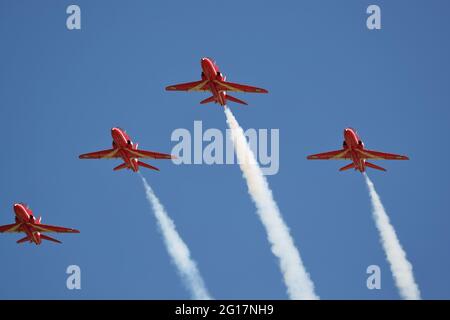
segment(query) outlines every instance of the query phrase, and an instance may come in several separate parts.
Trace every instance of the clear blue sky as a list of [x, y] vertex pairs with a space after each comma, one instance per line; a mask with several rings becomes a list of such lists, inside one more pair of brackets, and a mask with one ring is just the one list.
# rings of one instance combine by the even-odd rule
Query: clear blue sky
[[[207, 94], [164, 92], [165, 85], [199, 79], [201, 56], [213, 56], [229, 80], [268, 88], [269, 95], [235, 95], [251, 103], [249, 107], [233, 105], [234, 114], [244, 128], [280, 128], [280, 172], [267, 178], [320, 297], [327, 299], [399, 299], [372, 220], [370, 202], [362, 176], [356, 172], [337, 172], [346, 162], [314, 162], [304, 159], [308, 154], [340, 148], [345, 126], [356, 127], [368, 148], [410, 155], [410, 162], [376, 162], [388, 169], [387, 173], [369, 171], [411, 262], [423, 298], [450, 298], [449, 208], [450, 170], [448, 165], [450, 126], [450, 53], [448, 17], [449, 1], [227, 1], [0, 1], [0, 117], [2, 132], [2, 155], [0, 159], [0, 225], [13, 222], [12, 203], [25, 201], [48, 223], [81, 229], [80, 235], [57, 235], [63, 244], [17, 245], [18, 234], [0, 235], [0, 298], [45, 298], [184, 299], [189, 297], [169, 259], [138, 176], [129, 171], [112, 172], [119, 161], [78, 160], [79, 154], [111, 146], [110, 127], [123, 126], [142, 148], [169, 153], [175, 143], [169, 138], [175, 128], [192, 129], [194, 120], [202, 120], [204, 128], [226, 129], [225, 116], [217, 105], [198, 105]], [[214, 298], [287, 299], [277, 261], [270, 251], [265, 232], [256, 215], [238, 166], [175, 165], [168, 161], [150, 161], [162, 171], [141, 170], [176, 223], [179, 232], [188, 245]], [[66, 7], [75, 2], [82, 9], [82, 31], [66, 30]], [[370, 31], [365, 27], [367, 5], [378, 4], [382, 10], [382, 31]], [[65, 268], [72, 263], [81, 266], [82, 290], [67, 291]], [[382, 290], [367, 290], [365, 269], [373, 263], [382, 268]]]

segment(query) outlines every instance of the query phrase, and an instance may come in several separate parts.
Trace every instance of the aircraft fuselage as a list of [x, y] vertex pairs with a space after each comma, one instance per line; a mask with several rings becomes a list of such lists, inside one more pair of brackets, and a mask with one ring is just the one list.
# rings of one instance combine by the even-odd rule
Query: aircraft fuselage
[[364, 150], [364, 145], [363, 143], [354, 129], [350, 128], [346, 128], [345, 130], [344, 128], [344, 149], [349, 149], [350, 151], [350, 155], [355, 166], [355, 169], [361, 171], [359, 172], [364, 172], [365, 170], [365, 159], [361, 158], [357, 152], [354, 150], [357, 149]]
[[20, 226], [20, 230], [26, 233], [30, 240], [36, 244], [40, 244], [42, 242], [40, 234], [40, 232], [35, 231], [34, 233], [33, 231], [29, 224], [30, 222], [35, 223], [36, 223], [35, 217], [33, 215], [31, 210], [25, 207], [25, 205], [21, 204], [14, 204], [13, 208], [16, 216], [16, 222], [21, 224]]
[[208, 85], [210, 90], [214, 97], [215, 102], [219, 103], [220, 105], [225, 106], [226, 104], [226, 91], [219, 91], [214, 80], [224, 81], [225, 78], [220, 71], [218, 66], [212, 61], [208, 58], [202, 58], [201, 61], [202, 75], [202, 79], [208, 80]]
[[118, 152], [125, 163], [135, 172], [139, 171], [138, 159], [130, 156], [127, 150], [135, 148], [134, 147], [133, 143], [130, 138], [126, 132], [119, 128], [112, 128], [111, 133], [113, 140], [113, 147], [118, 149]]

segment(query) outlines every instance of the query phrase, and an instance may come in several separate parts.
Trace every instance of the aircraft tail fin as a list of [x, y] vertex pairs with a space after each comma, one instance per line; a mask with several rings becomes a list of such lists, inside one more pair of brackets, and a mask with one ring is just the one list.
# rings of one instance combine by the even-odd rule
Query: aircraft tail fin
[[43, 234], [40, 235], [41, 239], [42, 239], [58, 243], [60, 243], [62, 242], [56, 239]]
[[366, 161], [365, 164], [368, 167], [382, 171], [387, 171], [386, 169], [376, 165], [372, 163]]
[[119, 165], [113, 169], [115, 171], [123, 169], [128, 168], [128, 165], [125, 163], [123, 163]]
[[146, 163], [139, 161], [138, 160], [138, 165], [143, 167], [147, 167], [146, 168], [154, 170], [159, 171], [159, 169]]
[[351, 163], [339, 169], [339, 171], [343, 171], [348, 170], [354, 168], [355, 168], [355, 167], [354, 163]]
[[30, 241], [30, 238], [28, 236], [24, 236], [26, 237], [20, 239], [15, 242], [19, 244], [20, 243], [22, 243], [28, 241]]
[[227, 94], [226, 97], [226, 99], [231, 101], [245, 105], [248, 105], [245, 101], [241, 100]]
[[204, 104], [212, 102], [215, 102], [214, 96], [212, 96], [210, 97], [205, 99], [200, 102], [200, 104]]

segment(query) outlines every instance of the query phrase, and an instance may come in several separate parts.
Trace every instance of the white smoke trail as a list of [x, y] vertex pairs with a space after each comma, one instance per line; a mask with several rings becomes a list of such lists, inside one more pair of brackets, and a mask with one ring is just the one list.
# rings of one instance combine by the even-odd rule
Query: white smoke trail
[[231, 138], [234, 144], [239, 164], [247, 183], [248, 190], [257, 208], [257, 213], [261, 220], [266, 230], [273, 254], [279, 259], [280, 266], [289, 297], [296, 300], [301, 299], [314, 300], [319, 298], [314, 292], [314, 285], [304, 267], [301, 258], [277, 205], [273, 198], [272, 192], [269, 187], [268, 183], [259, 166], [252, 151], [247, 142], [246, 138], [242, 129], [229, 109], [225, 106], [225, 112], [228, 125], [231, 131]]
[[380, 235], [380, 240], [384, 249], [396, 285], [403, 299], [412, 300], [420, 300], [420, 292], [417, 284], [415, 281], [411, 264], [407, 259], [406, 254], [401, 245], [394, 229], [377, 193], [372, 182], [367, 175], [364, 173], [365, 180], [368, 187], [373, 209], [373, 217]]
[[191, 293], [193, 299], [202, 300], [208, 300], [212, 299], [208, 292], [195, 262], [190, 256], [190, 252], [187, 246], [181, 238], [177, 231], [174, 223], [170, 218], [164, 208], [147, 182], [145, 178], [141, 175], [142, 181], [146, 192], [146, 196], [152, 207], [160, 229], [162, 233], [167, 250], [180, 274]]

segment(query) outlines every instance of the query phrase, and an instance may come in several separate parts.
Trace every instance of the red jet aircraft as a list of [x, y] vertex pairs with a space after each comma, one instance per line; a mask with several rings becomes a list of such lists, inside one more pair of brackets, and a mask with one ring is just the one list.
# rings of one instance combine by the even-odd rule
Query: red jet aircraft
[[80, 155], [79, 159], [101, 159], [122, 158], [124, 162], [112, 170], [118, 170], [126, 168], [131, 169], [135, 172], [139, 172], [139, 166], [145, 167], [150, 169], [159, 171], [159, 169], [146, 163], [142, 162], [137, 159], [141, 158], [162, 159], [171, 159], [175, 157], [169, 154], [167, 154], [154, 152], [150, 151], [138, 150], [138, 143], [134, 144], [126, 132], [119, 128], [112, 128], [111, 133], [113, 140], [112, 144], [113, 148], [101, 151], [94, 152]]
[[239, 92], [262, 93], [268, 93], [268, 91], [264, 89], [240, 84], [228, 82], [226, 81], [226, 77], [219, 71], [219, 67], [209, 58], [202, 58], [201, 63], [202, 71], [201, 76], [202, 80], [194, 82], [173, 85], [166, 87], [166, 90], [171, 91], [209, 91], [214, 95], [201, 101], [201, 104], [212, 102], [218, 103], [222, 106], [226, 105], [227, 100], [246, 105], [248, 104], [241, 100], [227, 94], [226, 91]]
[[58, 243], [62, 243], [58, 240], [50, 237], [43, 234], [43, 232], [70, 233], [79, 233], [79, 231], [75, 229], [66, 228], [62, 227], [41, 224], [41, 217], [36, 219], [31, 209], [23, 203], [18, 203], [13, 206], [15, 214], [15, 223], [8, 225], [0, 226], [0, 233], [11, 232], [16, 232], [18, 233], [23, 232], [27, 235], [25, 237], [17, 241], [17, 243], [22, 243], [27, 241], [32, 242], [39, 246], [44, 238], [44, 240], [52, 241]]
[[383, 171], [387, 170], [365, 160], [370, 159], [374, 159], [379, 160], [383, 159], [388, 160], [409, 160], [409, 158], [405, 156], [374, 151], [365, 149], [364, 145], [354, 129], [350, 128], [346, 128], [344, 131], [344, 136], [343, 149], [308, 156], [307, 159], [312, 160], [348, 159], [353, 161], [353, 162], [339, 169], [339, 172], [353, 168], [361, 172], [365, 172], [366, 167], [368, 167]]

